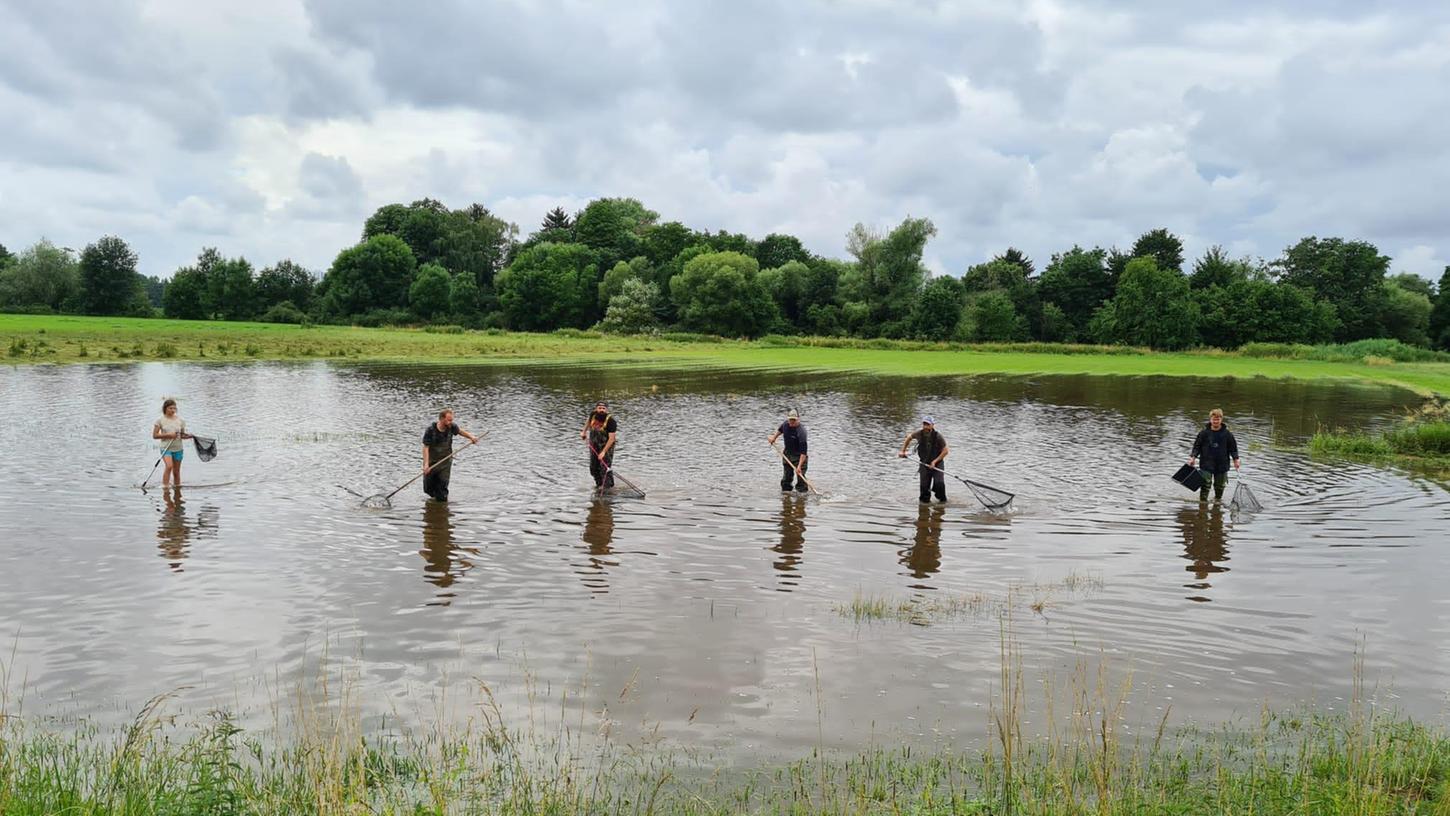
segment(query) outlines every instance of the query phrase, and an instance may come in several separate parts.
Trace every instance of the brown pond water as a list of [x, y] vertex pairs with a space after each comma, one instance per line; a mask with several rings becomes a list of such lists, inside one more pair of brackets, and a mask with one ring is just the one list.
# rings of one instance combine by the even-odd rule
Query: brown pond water
[[[1066, 671], [1086, 655], [1133, 672], [1135, 706], [1208, 723], [1254, 713], [1259, 705], [1344, 704], [1357, 648], [1383, 699], [1422, 717], [1440, 714], [1450, 682], [1450, 493], [1414, 476], [1342, 462], [1315, 461], [1295, 449], [1321, 423], [1363, 428], [1388, 423], [1413, 396], [1352, 385], [1102, 377], [916, 379], [608, 368], [148, 364], [12, 368], [0, 373], [0, 631], [12, 695], [23, 689], [25, 709], [125, 720], [150, 695], [185, 686], [179, 706], [224, 705], [258, 712], [325, 653], [347, 664], [354, 697], [375, 711], [431, 710], [439, 688], [475, 677], [494, 686], [511, 715], [585, 690], [578, 705], [630, 732], [733, 756], [797, 755], [822, 741], [846, 750], [884, 741], [969, 742], [980, 739], [999, 666], [1001, 599], [1013, 597], [1012, 625], [1028, 674]], [[1247, 517], [1207, 508], [1169, 480], [1209, 407], [1224, 406], [1265, 511]], [[953, 447], [952, 468], [1020, 494], [1012, 514], [988, 515], [953, 481], [946, 507], [917, 507], [914, 469], [892, 455], [923, 413], [932, 413]], [[400, 484], [418, 467], [418, 437], [438, 405], [455, 406], [461, 426], [490, 437], [458, 458], [449, 505], [427, 504], [415, 484], [387, 511], [364, 511], [338, 484], [366, 493]], [[232, 486], [186, 491], [180, 501], [133, 489], [157, 456], [147, 436], [162, 395], [176, 395], [191, 429], [218, 437], [222, 455], [204, 465], [187, 449], [188, 480]], [[649, 492], [644, 500], [594, 501], [578, 430], [588, 404], [609, 398], [622, 425], [617, 468]], [[763, 441], [789, 406], [799, 406], [811, 434], [811, 476], [827, 498], [782, 498], [777, 460]], [[860, 623], [836, 610], [859, 595], [934, 606], [988, 599], [948, 618]]]

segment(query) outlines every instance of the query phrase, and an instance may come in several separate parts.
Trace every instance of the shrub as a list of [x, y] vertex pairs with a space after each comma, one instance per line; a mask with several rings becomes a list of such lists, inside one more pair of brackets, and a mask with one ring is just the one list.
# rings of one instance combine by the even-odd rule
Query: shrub
[[290, 301], [284, 301], [271, 307], [259, 318], [261, 322], [283, 324], [301, 324], [308, 321], [307, 316]]
[[1439, 421], [1412, 424], [1386, 432], [1384, 440], [1394, 452], [1406, 455], [1429, 456], [1450, 456], [1450, 421]]
[[604, 336], [599, 332], [590, 330], [584, 330], [573, 328], [559, 328], [550, 333], [554, 336], [579, 339], [599, 339]]
[[448, 334], [464, 334], [466, 330], [464, 326], [453, 324], [433, 324], [424, 327], [423, 331], [427, 333]]
[[356, 316], [352, 320], [354, 325], [362, 327], [405, 326], [411, 325], [414, 321], [413, 316], [407, 310], [399, 308], [378, 308]]

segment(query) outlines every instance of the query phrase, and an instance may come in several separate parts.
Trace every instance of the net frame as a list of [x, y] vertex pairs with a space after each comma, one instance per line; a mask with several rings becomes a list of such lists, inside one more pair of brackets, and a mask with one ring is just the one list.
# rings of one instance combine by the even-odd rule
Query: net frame
[[218, 452], [215, 438], [210, 438], [194, 435], [192, 437], [194, 448], [200, 461], [205, 462], [211, 461], [216, 457]]
[[981, 503], [989, 510], [998, 511], [1009, 509], [1015, 498], [1015, 494], [1001, 489], [963, 478], [958, 477]]
[[1261, 511], [1263, 506], [1246, 483], [1242, 479], [1236, 480], [1234, 490], [1229, 505], [1232, 511], [1252, 513]]

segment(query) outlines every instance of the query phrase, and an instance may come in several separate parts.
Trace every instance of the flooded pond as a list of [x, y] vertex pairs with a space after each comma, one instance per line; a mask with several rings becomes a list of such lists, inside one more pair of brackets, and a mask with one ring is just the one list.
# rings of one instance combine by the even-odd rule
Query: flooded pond
[[[166, 364], [12, 368], [0, 372], [0, 633], [12, 691], [23, 686], [26, 709], [124, 720], [151, 695], [183, 687], [181, 705], [261, 708], [324, 654], [347, 663], [355, 697], [376, 713], [432, 711], [437, 688], [486, 681], [508, 711], [569, 704], [628, 733], [736, 757], [799, 754], [820, 742], [851, 751], [881, 741], [970, 742], [981, 738], [999, 665], [1004, 610], [1029, 677], [1101, 656], [1135, 677], [1132, 698], [1141, 709], [1209, 723], [1308, 700], [1334, 705], [1349, 695], [1356, 652], [1384, 696], [1414, 715], [1441, 712], [1450, 668], [1450, 493], [1405, 474], [1306, 457], [1301, 445], [1317, 426], [1373, 427], [1391, 421], [1412, 395], [1352, 385], [1098, 377], [928, 379], [578, 367], [339, 366]], [[1264, 511], [1247, 517], [1203, 506], [1170, 479], [1212, 406], [1223, 406]], [[947, 506], [918, 506], [914, 468], [894, 458], [903, 438], [929, 412], [950, 443], [954, 470], [1019, 494], [1011, 514], [988, 514], [954, 481]], [[385, 511], [364, 511], [344, 488], [366, 493], [398, 485], [417, 471], [422, 429], [439, 406], [455, 407], [460, 426], [489, 437], [457, 458], [448, 505], [428, 503], [415, 483]], [[184, 461], [188, 481], [231, 485], [185, 491], [181, 499], [133, 489], [157, 457], [148, 433], [163, 396], [176, 396], [190, 429], [218, 437], [221, 454], [214, 462]], [[589, 404], [607, 398], [621, 425], [616, 467], [648, 492], [644, 499], [595, 500], [578, 432]], [[779, 462], [764, 440], [793, 406], [810, 429], [810, 476], [825, 498], [782, 497]], [[876, 600], [903, 614], [857, 619], [851, 603]]]

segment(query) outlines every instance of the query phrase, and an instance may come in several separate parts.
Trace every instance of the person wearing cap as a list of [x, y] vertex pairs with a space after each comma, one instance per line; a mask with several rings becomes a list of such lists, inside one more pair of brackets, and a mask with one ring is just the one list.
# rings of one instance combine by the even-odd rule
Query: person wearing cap
[[929, 415], [923, 417], [921, 430], [913, 432], [907, 436], [899, 453], [899, 458], [906, 458], [911, 444], [915, 440], [917, 454], [920, 461], [919, 470], [920, 489], [919, 500], [924, 503], [929, 502], [933, 492], [939, 501], [946, 502], [946, 496], [944, 474], [940, 468], [942, 462], [949, 453], [948, 445], [943, 435], [936, 431], [933, 417]]
[[617, 424], [604, 401], [598, 401], [580, 433], [580, 438], [586, 440], [590, 450], [590, 471], [597, 489], [605, 489], [614, 487], [614, 479], [612, 471], [612, 460], [617, 438]]
[[805, 480], [808, 462], [807, 429], [801, 424], [798, 412], [792, 408], [788, 413], [785, 421], [768, 438], [768, 442], [773, 446], [778, 438], [784, 437], [785, 453], [785, 461], [782, 462], [783, 470], [781, 485], [782, 492], [790, 492], [794, 480], [794, 491], [805, 493], [809, 488]]

